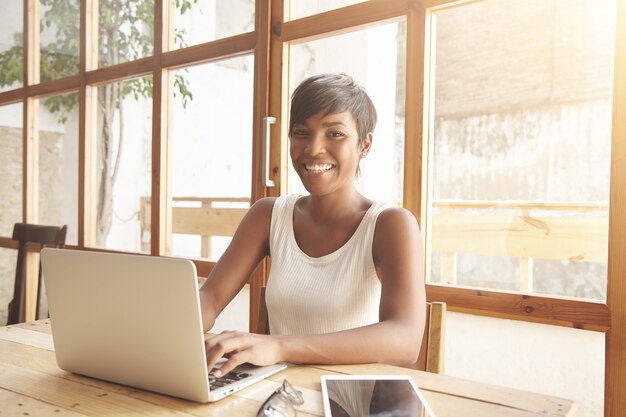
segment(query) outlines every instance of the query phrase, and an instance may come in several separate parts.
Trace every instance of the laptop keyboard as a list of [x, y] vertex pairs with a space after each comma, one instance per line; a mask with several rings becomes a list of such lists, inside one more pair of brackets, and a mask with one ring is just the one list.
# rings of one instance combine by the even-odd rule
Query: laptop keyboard
[[210, 389], [214, 389], [223, 387], [228, 385], [233, 384], [247, 377], [251, 376], [251, 374], [245, 372], [241, 372], [234, 370], [218, 378], [214, 377], [214, 372], [220, 368], [213, 368], [208, 374]]

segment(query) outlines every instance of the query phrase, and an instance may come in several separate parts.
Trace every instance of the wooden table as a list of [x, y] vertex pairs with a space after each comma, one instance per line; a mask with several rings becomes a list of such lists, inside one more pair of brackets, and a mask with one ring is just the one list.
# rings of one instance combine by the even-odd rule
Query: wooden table
[[438, 417], [481, 417], [488, 416], [535, 417], [574, 416], [575, 406], [572, 401], [559, 398], [386, 365], [304, 366], [293, 366], [269, 378], [215, 403], [200, 404], [76, 375], [60, 370], [56, 364], [49, 320], [42, 320], [34, 322], [0, 328], [0, 416], [57, 416], [110, 415], [131, 416], [135, 415], [182, 416], [255, 416], [259, 406], [279, 385], [285, 377], [304, 393], [305, 403], [299, 408], [298, 416], [323, 416], [320, 376], [326, 374], [409, 374], [423, 391]]

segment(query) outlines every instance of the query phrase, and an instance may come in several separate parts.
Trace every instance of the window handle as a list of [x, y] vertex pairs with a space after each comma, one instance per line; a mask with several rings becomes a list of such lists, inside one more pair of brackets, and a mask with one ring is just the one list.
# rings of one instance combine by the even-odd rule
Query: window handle
[[275, 182], [269, 179], [270, 175], [269, 171], [270, 169], [270, 125], [276, 123], [276, 118], [269, 116], [263, 118], [263, 140], [264, 144], [263, 151], [264, 155], [263, 156], [264, 163], [265, 165], [263, 171], [264, 178], [263, 179], [264, 185], [267, 187], [275, 187]]

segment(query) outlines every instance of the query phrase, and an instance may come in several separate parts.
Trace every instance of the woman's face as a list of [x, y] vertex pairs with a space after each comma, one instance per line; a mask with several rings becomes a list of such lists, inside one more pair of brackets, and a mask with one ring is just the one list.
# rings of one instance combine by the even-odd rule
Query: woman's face
[[324, 110], [308, 118], [305, 123], [294, 125], [290, 137], [290, 154], [294, 168], [304, 185], [311, 195], [323, 195], [352, 187], [360, 160], [369, 149], [371, 145], [371, 132], [360, 144], [355, 120], [351, 112], [345, 112], [325, 115]]

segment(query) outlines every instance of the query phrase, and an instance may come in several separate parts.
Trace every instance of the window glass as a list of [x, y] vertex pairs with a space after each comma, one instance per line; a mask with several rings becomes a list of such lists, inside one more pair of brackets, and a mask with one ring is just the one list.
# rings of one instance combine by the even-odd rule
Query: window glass
[[173, 48], [181, 48], [240, 34], [255, 31], [255, 0], [212, 0], [196, 2], [189, 0], [177, 0], [174, 4], [173, 10], [174, 14], [174, 41]]
[[0, 149], [3, 149], [0, 153], [0, 192], [0, 236], [11, 237], [14, 224], [23, 221], [22, 214], [23, 155], [22, 120], [23, 107], [21, 103], [0, 106]]
[[[235, 230], [250, 204], [252, 152], [253, 88], [253, 56], [250, 55], [177, 70], [173, 74], [175, 81], [171, 126], [173, 142], [172, 185], [172, 255], [215, 260], [219, 258], [228, 244]], [[177, 78], [187, 80], [190, 95], [186, 96], [180, 93]]]
[[24, 2], [21, 0], [5, 0], [0, 2], [0, 92], [5, 91], [23, 86], [23, 12]]
[[4, 277], [4, 279], [0, 280], [0, 322], [3, 326], [7, 323], [8, 317], [8, 304], [13, 299], [14, 283], [15, 271], [17, 263], [17, 250], [14, 249], [0, 248], [0, 276]]
[[64, 1], [52, 0], [40, 0], [40, 25], [41, 29], [40, 38], [40, 77], [42, 81], [53, 80], [78, 73], [79, 67], [80, 34], [79, 27], [79, 0], [68, 0]]
[[99, 67], [109, 66], [153, 55], [154, 38], [153, 34], [154, 20], [154, 0], [138, 0], [130, 1], [108, 0], [99, 0], [98, 38], [99, 46]]
[[150, 252], [150, 233], [141, 233], [140, 216], [141, 201], [151, 196], [151, 178], [152, 76], [99, 86], [97, 90], [98, 98], [97, 151], [96, 190], [96, 246], [122, 250]]
[[[349, 75], [368, 92], [377, 110], [378, 120], [373, 136], [372, 150], [360, 164], [360, 175], [357, 179], [357, 187], [367, 198], [402, 206], [404, 140], [405, 62], [405, 24], [401, 22], [384, 25], [333, 37], [292, 45], [290, 52], [290, 95], [301, 81], [310, 76], [322, 73], [345, 73]], [[290, 193], [307, 194], [289, 160], [288, 189]]]
[[291, 20], [300, 18], [332, 10], [351, 5], [363, 2], [368, 0], [290, 0], [290, 18]]
[[431, 202], [432, 248], [431, 280], [435, 282], [598, 299], [606, 298], [613, 56], [614, 44], [615, 1], [564, 0], [487, 0], [436, 13], [435, 89], [431, 141], [433, 152], [432, 198]]
[[39, 224], [59, 226], [68, 225], [66, 244], [77, 244], [78, 214], [78, 93], [63, 94], [39, 99], [38, 133], [39, 137], [38, 165], [39, 175]]

